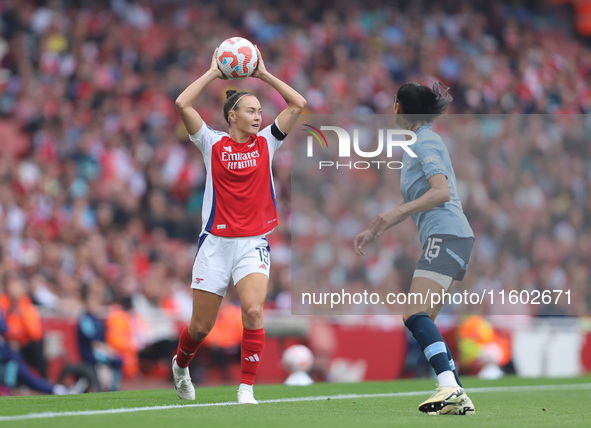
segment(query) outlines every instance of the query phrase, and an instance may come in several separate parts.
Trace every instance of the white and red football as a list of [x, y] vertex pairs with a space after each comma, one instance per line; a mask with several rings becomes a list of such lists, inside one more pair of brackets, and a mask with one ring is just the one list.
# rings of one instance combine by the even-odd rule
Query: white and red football
[[258, 55], [255, 47], [249, 40], [239, 37], [231, 37], [222, 42], [218, 49], [216, 61], [223, 74], [230, 79], [235, 80], [243, 79], [252, 75], [258, 64]]

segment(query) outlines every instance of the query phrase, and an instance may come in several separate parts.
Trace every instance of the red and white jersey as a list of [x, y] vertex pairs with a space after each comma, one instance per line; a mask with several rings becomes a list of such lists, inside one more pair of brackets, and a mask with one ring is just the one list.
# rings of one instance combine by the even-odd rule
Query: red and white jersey
[[[275, 138], [281, 134], [276, 125], [270, 125], [251, 137], [246, 143], [238, 143], [232, 140], [227, 133], [213, 130], [204, 123], [196, 134], [190, 136], [191, 141], [200, 149], [204, 157], [206, 172], [206, 182], [202, 213], [203, 225], [201, 235], [205, 232], [224, 237], [241, 237], [256, 236], [268, 233], [278, 224], [278, 218], [271, 164], [275, 150], [281, 146], [282, 140]], [[272, 127], [277, 129], [273, 135]]]

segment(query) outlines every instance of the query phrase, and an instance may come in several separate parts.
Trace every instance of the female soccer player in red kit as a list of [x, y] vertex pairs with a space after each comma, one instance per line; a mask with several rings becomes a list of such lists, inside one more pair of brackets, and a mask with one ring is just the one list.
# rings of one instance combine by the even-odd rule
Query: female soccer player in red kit
[[207, 126], [192, 105], [203, 89], [217, 78], [224, 78], [216, 63], [217, 48], [214, 53], [210, 69], [186, 89], [176, 100], [176, 106], [192, 141], [203, 153], [207, 175], [202, 215], [203, 225], [193, 269], [192, 283], [193, 295], [193, 309], [190, 324], [181, 331], [177, 353], [173, 360], [173, 375], [177, 395], [182, 399], [195, 400], [195, 392], [187, 367], [201, 344], [214, 325], [221, 302], [232, 277], [240, 300], [242, 312], [243, 334], [241, 350], [242, 372], [237, 401], [242, 404], [256, 404], [252, 387], [262, 356], [265, 339], [262, 310], [266, 298], [270, 264], [269, 246], [265, 237], [277, 224], [278, 219], [271, 165], [274, 153], [291, 129], [293, 116], [301, 113], [306, 104], [305, 99], [293, 89], [269, 73], [257, 48], [259, 64], [252, 76], [260, 79], [278, 91], [288, 104], [271, 125], [261, 130], [261, 105], [253, 93], [228, 91], [223, 110], [225, 119], [229, 126], [229, 133], [215, 131]]

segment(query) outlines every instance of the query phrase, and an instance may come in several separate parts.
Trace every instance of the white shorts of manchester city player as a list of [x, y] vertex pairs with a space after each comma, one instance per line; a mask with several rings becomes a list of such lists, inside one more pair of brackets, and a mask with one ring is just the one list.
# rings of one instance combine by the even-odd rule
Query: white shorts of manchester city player
[[225, 238], [209, 234], [201, 241], [193, 266], [191, 288], [210, 292], [224, 297], [231, 278], [235, 284], [251, 273], [262, 273], [268, 277], [270, 268], [270, 251], [268, 242], [265, 236]]

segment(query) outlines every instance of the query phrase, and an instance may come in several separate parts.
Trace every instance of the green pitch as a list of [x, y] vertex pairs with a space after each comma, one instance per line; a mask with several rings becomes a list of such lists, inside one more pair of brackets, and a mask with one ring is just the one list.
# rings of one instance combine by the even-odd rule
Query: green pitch
[[[434, 381], [406, 380], [386, 382], [367, 382], [356, 384], [317, 384], [307, 387], [286, 387], [282, 385], [255, 385], [255, 397], [262, 402], [258, 405], [234, 405], [237, 387], [197, 388], [197, 400], [193, 402], [180, 402], [172, 388], [168, 390], [135, 391], [67, 396], [37, 396], [0, 398], [0, 424], [1, 428], [18, 427], [73, 427], [143, 428], [212, 427], [322, 427], [375, 427], [410, 426], [414, 428], [425, 427], [558, 427], [589, 427], [591, 418], [591, 376], [572, 379], [523, 379], [509, 377], [496, 381], [483, 381], [465, 377], [464, 386], [475, 404], [476, 412], [475, 416], [429, 416], [419, 412], [416, 407], [434, 390]], [[28, 415], [27, 419], [15, 420], [15, 416], [51, 412], [45, 415]], [[144, 408], [158, 406], [158, 410]], [[72, 416], [72, 412], [86, 412]]]

